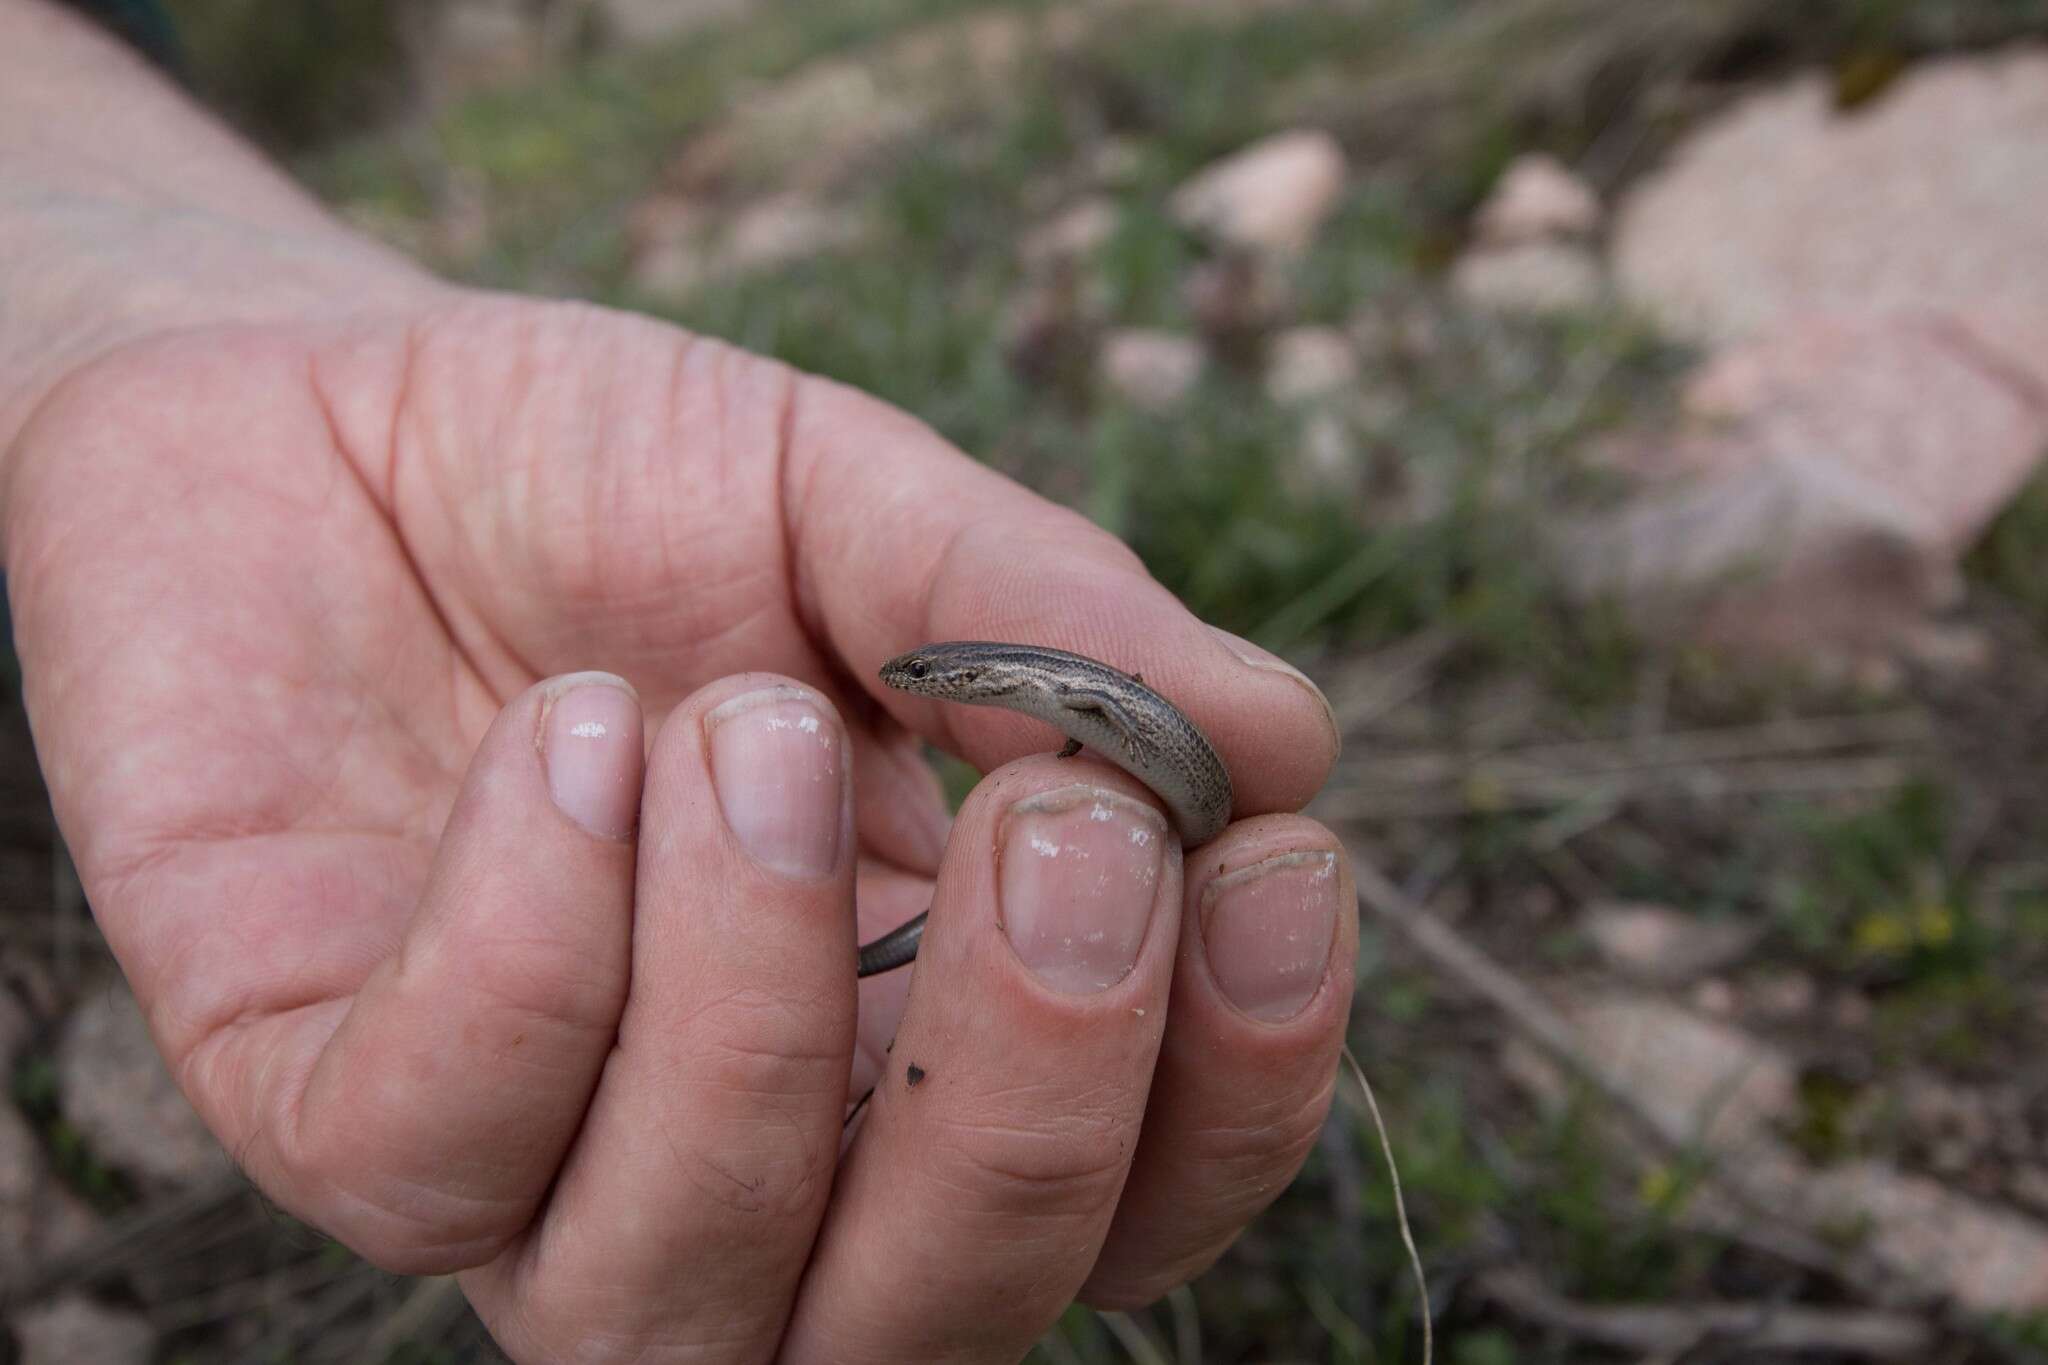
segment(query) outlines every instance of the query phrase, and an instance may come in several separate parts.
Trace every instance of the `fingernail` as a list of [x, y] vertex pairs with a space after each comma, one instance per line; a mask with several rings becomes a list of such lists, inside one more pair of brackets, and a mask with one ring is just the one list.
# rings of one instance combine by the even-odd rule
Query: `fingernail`
[[725, 821], [750, 858], [784, 875], [806, 879], [824, 876], [837, 866], [845, 800], [845, 737], [836, 715], [814, 693], [789, 685], [773, 685], [729, 699], [707, 714], [713, 779]]
[[1278, 1023], [1294, 1017], [1315, 997], [1325, 976], [1338, 919], [1341, 888], [1334, 851], [1307, 851], [1280, 855], [1219, 876], [1202, 891], [1202, 936], [1212, 975], [1233, 1005], [1254, 1019]]
[[1114, 985], [1134, 969], [1156, 898], [1164, 860], [1173, 845], [1162, 817], [1150, 807], [1108, 789], [1074, 784], [1015, 802], [1004, 818], [999, 866], [999, 906], [1002, 926], [1020, 960], [1048, 985], [1066, 994], [1088, 994]]
[[557, 680], [543, 706], [542, 751], [551, 797], [561, 812], [593, 834], [614, 840], [631, 834], [638, 815], [643, 758], [642, 715], [637, 697], [625, 680], [609, 673], [574, 674]]
[[1301, 671], [1274, 654], [1251, 642], [1218, 627], [1210, 626], [1211, 632], [1243, 663], [1253, 668], [1285, 676], [1306, 690], [1314, 699], [1322, 711], [1337, 751], [1341, 751], [1342, 736], [1333, 707], [1321, 689]]

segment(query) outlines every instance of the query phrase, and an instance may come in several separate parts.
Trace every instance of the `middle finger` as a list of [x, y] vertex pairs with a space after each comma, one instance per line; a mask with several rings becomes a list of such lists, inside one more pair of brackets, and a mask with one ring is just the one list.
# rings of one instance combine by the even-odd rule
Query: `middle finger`
[[901, 1031], [846, 1160], [791, 1322], [784, 1359], [792, 1361], [1015, 1361], [1064, 1309], [1094, 1264], [1130, 1166], [1163, 1029], [1181, 906], [1181, 853], [1152, 795], [1133, 779], [1092, 761], [1040, 757], [1009, 764], [986, 779], [964, 805], [946, 852]]

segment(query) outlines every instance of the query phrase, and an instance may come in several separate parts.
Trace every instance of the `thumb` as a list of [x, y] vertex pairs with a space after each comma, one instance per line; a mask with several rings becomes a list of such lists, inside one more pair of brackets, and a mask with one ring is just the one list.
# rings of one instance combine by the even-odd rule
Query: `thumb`
[[442, 837], [422, 900], [396, 950], [371, 974], [336, 1026], [329, 1005], [303, 1011], [302, 1048], [282, 1039], [275, 1056], [307, 1055], [310, 1067], [280, 1063], [260, 1070], [272, 1093], [252, 1096], [278, 1116], [242, 1155], [251, 1174], [282, 1203], [386, 1269], [408, 1273], [441, 1273], [486, 1261], [529, 1223], [578, 1130], [610, 1048], [627, 989], [637, 819], [643, 760], [641, 709], [629, 686], [613, 675], [585, 673], [539, 683], [504, 708], [478, 748]]

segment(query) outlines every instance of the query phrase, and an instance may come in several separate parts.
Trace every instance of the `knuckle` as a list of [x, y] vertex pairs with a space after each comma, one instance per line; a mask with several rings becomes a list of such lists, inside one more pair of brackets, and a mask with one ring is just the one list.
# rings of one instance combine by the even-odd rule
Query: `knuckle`
[[837, 1119], [844, 1100], [848, 1055], [840, 1043], [846, 1031], [817, 1010], [768, 988], [748, 987], [721, 995], [693, 1011], [681, 1033], [694, 1041], [674, 1065], [675, 1082], [698, 1095], [696, 1131], [677, 1153], [678, 1177], [690, 1183], [709, 1205], [734, 1214], [778, 1218], [809, 1214], [823, 1200], [837, 1153]]
[[[461, 975], [476, 1014], [501, 1017], [508, 1027], [522, 1027], [535, 1022], [560, 1028], [576, 1035], [608, 1038], [617, 1027], [626, 999], [625, 972], [594, 968], [593, 956], [568, 940], [540, 936], [518, 939], [501, 937], [464, 944], [469, 963]], [[429, 989], [441, 988], [449, 977], [438, 974]]]
[[825, 1192], [823, 1162], [833, 1149], [820, 1135], [792, 1119], [762, 1125], [746, 1135], [746, 1143], [718, 1149], [702, 1147], [693, 1154], [684, 1175], [708, 1202], [729, 1213], [755, 1218], [781, 1219], [809, 1215]]
[[1026, 1095], [1007, 1097], [995, 1112], [953, 1121], [942, 1130], [933, 1159], [942, 1180], [994, 1209], [1039, 1214], [1100, 1209], [1114, 1200], [1128, 1172], [1137, 1138], [1136, 1112], [1122, 1088], [1113, 1087], [1093, 1096], [1036, 1098]]
[[1332, 1092], [1326, 1084], [1307, 1094], [1293, 1095], [1232, 1115], [1232, 1121], [1209, 1125], [1193, 1132], [1188, 1146], [1194, 1160], [1225, 1181], [1248, 1180], [1260, 1183], [1289, 1178], [1314, 1146], [1325, 1124]]
[[421, 1185], [365, 1160], [358, 1134], [328, 1124], [278, 1146], [276, 1157], [286, 1188], [300, 1195], [292, 1202], [309, 1222], [387, 1272], [411, 1275], [447, 1274], [487, 1263], [503, 1251], [525, 1226], [529, 1210], [500, 1201], [469, 1198], [445, 1187]]
[[695, 1040], [689, 1060], [693, 1083], [741, 1097], [818, 1099], [836, 1107], [843, 1086], [851, 1043], [845, 1021], [832, 1011], [763, 986], [752, 985], [732, 989], [700, 1005], [680, 1025], [683, 1036]]

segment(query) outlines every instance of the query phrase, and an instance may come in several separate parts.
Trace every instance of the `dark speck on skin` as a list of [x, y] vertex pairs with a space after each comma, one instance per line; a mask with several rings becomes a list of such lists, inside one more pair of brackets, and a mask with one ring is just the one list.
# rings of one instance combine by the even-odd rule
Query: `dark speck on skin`
[[914, 1064], [909, 1064], [906, 1071], [906, 1082], [909, 1087], [915, 1087], [925, 1079], [927, 1073], [924, 1069]]

